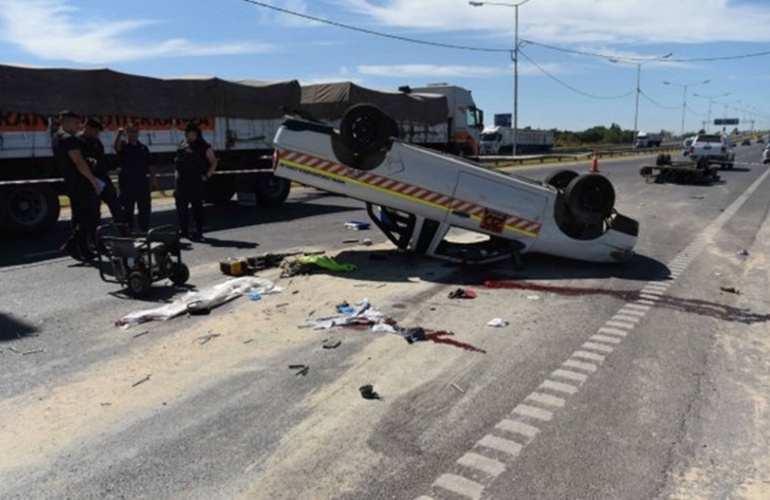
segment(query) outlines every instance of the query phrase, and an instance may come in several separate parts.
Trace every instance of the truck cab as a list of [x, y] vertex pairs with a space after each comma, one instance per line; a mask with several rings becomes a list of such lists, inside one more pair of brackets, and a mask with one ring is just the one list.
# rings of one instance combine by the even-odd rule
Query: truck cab
[[457, 150], [457, 152], [466, 155], [479, 155], [480, 136], [483, 129], [484, 113], [476, 105], [470, 90], [445, 83], [433, 83], [423, 87], [411, 87], [410, 91], [414, 94], [429, 94], [444, 95], [447, 100], [448, 108], [447, 137]]

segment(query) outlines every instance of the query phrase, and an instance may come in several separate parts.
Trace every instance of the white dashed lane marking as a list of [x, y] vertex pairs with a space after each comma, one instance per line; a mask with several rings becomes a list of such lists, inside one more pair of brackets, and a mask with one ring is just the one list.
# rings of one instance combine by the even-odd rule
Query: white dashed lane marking
[[[432, 484], [433, 490], [446, 490], [457, 496], [475, 500], [481, 498], [487, 485], [505, 471], [507, 464], [500, 455], [495, 459], [484, 455], [483, 449], [508, 455], [508, 462], [515, 460], [526, 446], [533, 441], [541, 431], [533, 423], [544, 425], [553, 419], [557, 411], [566, 406], [571, 396], [577, 394], [590, 375], [596, 372], [609, 354], [613, 352], [669, 289], [672, 283], [689, 265], [706, 246], [709, 237], [721, 229], [735, 214], [751, 195], [770, 174], [769, 169], [758, 179], [668, 265], [671, 274], [660, 274], [657, 279], [666, 281], [652, 281], [641, 289], [638, 300], [626, 303], [619, 311], [562, 363], [562, 367], [557, 369], [531, 393], [523, 398], [528, 404], [519, 404], [512, 411], [510, 416], [503, 419], [494, 426], [495, 432], [512, 436], [514, 440], [491, 434], [482, 437], [471, 450], [458, 459], [456, 473], [442, 473]], [[485, 474], [488, 480], [485, 484], [478, 482], [477, 473], [472, 480], [462, 476], [463, 470]], [[429, 496], [422, 496], [415, 500], [434, 500]]]

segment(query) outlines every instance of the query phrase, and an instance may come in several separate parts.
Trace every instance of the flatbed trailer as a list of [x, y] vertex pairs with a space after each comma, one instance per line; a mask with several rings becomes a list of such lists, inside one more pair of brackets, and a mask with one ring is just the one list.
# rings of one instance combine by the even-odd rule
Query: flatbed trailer
[[657, 161], [655, 165], [644, 166], [640, 169], [640, 173], [645, 179], [647, 183], [654, 183], [661, 184], [665, 183], [686, 184], [711, 184], [719, 181], [720, 177], [717, 172], [720, 169], [718, 165], [705, 162], [679, 161], [672, 161], [668, 158], [665, 162]]

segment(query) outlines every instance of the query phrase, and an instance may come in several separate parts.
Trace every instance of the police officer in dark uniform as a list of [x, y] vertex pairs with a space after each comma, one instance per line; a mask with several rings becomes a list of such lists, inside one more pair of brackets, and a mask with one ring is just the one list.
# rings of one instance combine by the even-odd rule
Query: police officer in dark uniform
[[[178, 220], [181, 235], [195, 241], [202, 241], [203, 219], [203, 196], [204, 184], [215, 172], [217, 165], [217, 161], [212, 147], [203, 139], [200, 128], [195, 123], [189, 123], [185, 129], [185, 139], [179, 147], [175, 161], [176, 169], [176, 184], [175, 195]], [[195, 232], [189, 234], [189, 210], [191, 206], [195, 225]]]
[[[139, 129], [137, 125], [132, 123], [127, 126], [125, 133], [121, 127], [118, 132], [113, 146], [120, 160], [119, 184], [120, 188], [120, 198], [126, 222], [131, 230], [133, 230], [134, 210], [138, 208], [138, 226], [140, 231], [145, 233], [149, 230], [151, 207], [151, 191], [156, 188], [156, 177], [151, 165], [151, 155], [148, 147], [139, 141]], [[127, 136], [127, 140], [123, 139]]]
[[91, 165], [92, 171], [97, 178], [105, 184], [100, 194], [100, 198], [108, 207], [114, 222], [119, 223], [124, 223], [123, 208], [118, 198], [117, 192], [108, 173], [111, 168], [106, 159], [104, 146], [99, 136], [100, 131], [103, 130], [103, 125], [97, 118], [88, 118], [85, 123], [85, 127], [79, 137], [84, 144], [83, 151], [84, 155]]
[[65, 188], [70, 201], [73, 223], [72, 234], [63, 247], [77, 260], [91, 260], [96, 256], [89, 246], [89, 241], [93, 237], [99, 221], [99, 194], [102, 190], [103, 184], [93, 173], [87, 161], [83, 151], [84, 143], [77, 136], [77, 131], [80, 120], [80, 116], [71, 111], [62, 111], [59, 116], [60, 122], [60, 128], [52, 138], [52, 147], [55, 161], [64, 180]]

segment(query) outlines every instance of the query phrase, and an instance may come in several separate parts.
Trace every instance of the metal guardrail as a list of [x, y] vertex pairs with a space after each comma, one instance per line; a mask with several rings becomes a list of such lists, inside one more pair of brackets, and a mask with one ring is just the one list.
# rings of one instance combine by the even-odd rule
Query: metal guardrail
[[[529, 161], [539, 161], [544, 164], [546, 160], [556, 160], [560, 162], [564, 160], [578, 160], [587, 159], [594, 155], [594, 150], [586, 151], [585, 148], [575, 149], [563, 149], [556, 153], [533, 155], [503, 156], [494, 156], [488, 155], [480, 156], [473, 158], [482, 163], [493, 163], [497, 164], [502, 162], [522, 164]], [[650, 155], [682, 149], [681, 144], [669, 145], [653, 148], [640, 148], [622, 147], [596, 148], [599, 158], [618, 156], [639, 155]]]

